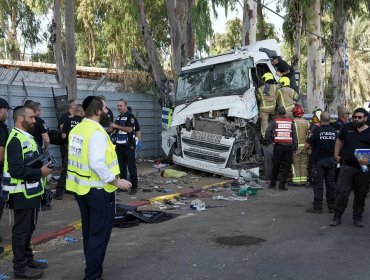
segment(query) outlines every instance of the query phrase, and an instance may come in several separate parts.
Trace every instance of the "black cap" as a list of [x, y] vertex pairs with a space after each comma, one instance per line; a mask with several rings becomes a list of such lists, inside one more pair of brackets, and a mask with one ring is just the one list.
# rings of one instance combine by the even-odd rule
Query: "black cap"
[[9, 105], [7, 101], [5, 99], [1, 98], [0, 99], [0, 108], [12, 109]]
[[278, 59], [280, 57], [275, 55], [270, 57], [271, 60]]
[[84, 100], [82, 104], [82, 106], [84, 110], [85, 112], [89, 106], [94, 99], [96, 98], [98, 99], [97, 97], [93, 96], [87, 96]]

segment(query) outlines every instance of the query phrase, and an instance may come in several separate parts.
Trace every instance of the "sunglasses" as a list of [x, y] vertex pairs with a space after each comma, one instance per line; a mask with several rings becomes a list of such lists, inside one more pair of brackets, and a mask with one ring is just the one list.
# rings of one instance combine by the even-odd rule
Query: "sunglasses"
[[363, 116], [352, 116], [352, 119], [359, 119], [360, 120], [364, 118]]

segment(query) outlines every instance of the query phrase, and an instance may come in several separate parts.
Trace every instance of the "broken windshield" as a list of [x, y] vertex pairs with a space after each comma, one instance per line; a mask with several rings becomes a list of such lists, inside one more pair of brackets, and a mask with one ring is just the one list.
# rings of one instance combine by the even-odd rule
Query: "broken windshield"
[[239, 94], [243, 94], [250, 86], [249, 72], [251, 67], [253, 67], [253, 60], [250, 58], [246, 59], [240, 60], [214, 65], [200, 69], [195, 69], [191, 72], [186, 72], [181, 75], [178, 80], [178, 84], [176, 96], [176, 101], [184, 102], [191, 100], [198, 96], [202, 96], [202, 98], [208, 98], [216, 96]]

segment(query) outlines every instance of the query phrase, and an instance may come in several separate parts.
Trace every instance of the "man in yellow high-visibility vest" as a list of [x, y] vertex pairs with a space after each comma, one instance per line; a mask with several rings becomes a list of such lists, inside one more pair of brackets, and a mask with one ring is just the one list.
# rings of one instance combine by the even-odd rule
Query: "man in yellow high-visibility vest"
[[101, 279], [103, 271], [103, 263], [107, 247], [111, 233], [115, 210], [115, 192], [117, 188], [127, 190], [131, 188], [131, 183], [123, 179], [117, 179], [120, 172], [115, 148], [111, 141], [109, 136], [103, 127], [109, 127], [110, 121], [105, 101], [97, 97], [89, 96], [84, 100], [82, 105], [85, 113], [85, 118], [70, 131], [68, 141], [68, 168], [66, 186], [67, 190], [75, 193], [76, 200], [79, 206], [81, 215], [84, 251], [86, 261], [85, 276], [86, 280]]

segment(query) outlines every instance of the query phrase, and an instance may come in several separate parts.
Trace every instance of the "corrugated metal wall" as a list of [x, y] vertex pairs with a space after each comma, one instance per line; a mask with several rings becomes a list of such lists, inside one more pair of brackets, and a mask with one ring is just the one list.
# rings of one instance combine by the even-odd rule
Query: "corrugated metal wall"
[[[114, 116], [119, 116], [116, 105], [118, 100], [125, 99], [132, 108], [134, 114], [138, 119], [141, 129], [143, 141], [143, 148], [138, 154], [138, 158], [155, 157], [161, 155], [161, 108], [156, 98], [148, 94], [134, 93], [124, 93], [100, 91], [78, 90], [77, 99], [80, 104], [89, 95], [104, 95], [108, 106], [113, 112]], [[0, 96], [8, 101], [12, 108], [23, 104], [25, 100], [30, 99], [41, 103], [42, 109], [41, 117], [45, 120], [47, 126], [51, 129], [56, 129], [57, 125], [57, 119], [52, 92], [52, 88], [40, 87], [32, 87], [28, 86], [24, 88], [16, 85], [0, 85]], [[51, 145], [50, 151], [56, 157], [60, 164], [60, 155], [58, 146]], [[54, 88], [55, 96], [67, 95], [65, 89]], [[12, 111], [9, 112], [7, 123], [9, 128], [13, 127]]]

